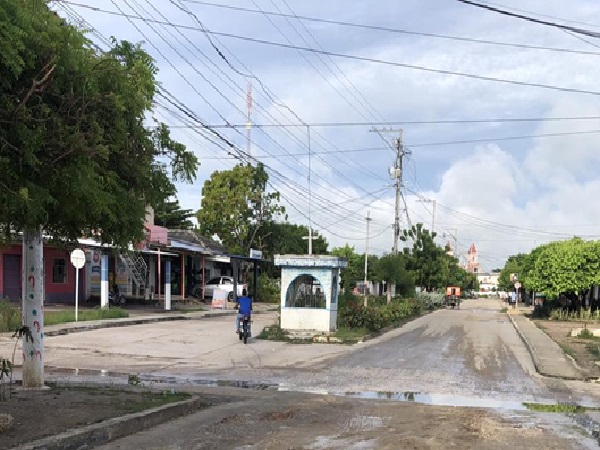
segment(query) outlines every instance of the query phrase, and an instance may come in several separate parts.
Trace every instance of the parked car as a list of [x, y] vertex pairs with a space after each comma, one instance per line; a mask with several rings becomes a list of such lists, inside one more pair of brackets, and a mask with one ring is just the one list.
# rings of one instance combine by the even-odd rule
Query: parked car
[[[234, 280], [233, 277], [227, 276], [222, 276], [209, 279], [206, 283], [204, 287], [205, 294], [204, 295], [205, 298], [212, 298], [215, 289], [220, 289], [228, 291], [228, 300], [233, 302], [234, 296], [233, 288], [234, 284]], [[200, 285], [194, 287], [193, 295], [197, 298], [202, 298], [202, 286]], [[237, 296], [242, 297], [242, 291], [247, 288], [247, 284], [237, 283]]]

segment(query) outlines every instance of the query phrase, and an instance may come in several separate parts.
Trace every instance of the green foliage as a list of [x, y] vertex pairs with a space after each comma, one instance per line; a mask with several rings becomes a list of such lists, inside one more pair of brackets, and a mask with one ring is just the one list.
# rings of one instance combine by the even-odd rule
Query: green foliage
[[[277, 280], [272, 279], [265, 273], [261, 273], [257, 278], [257, 301], [268, 303], [278, 303], [280, 300], [280, 288]], [[252, 274], [248, 279], [248, 293], [253, 295], [254, 291], [254, 280]]]
[[289, 339], [288, 335], [282, 330], [278, 324], [265, 327], [257, 337], [257, 339], [269, 340], [280, 341], [288, 341]]
[[[364, 255], [358, 255], [355, 251], [355, 247], [347, 244], [343, 247], [336, 247], [331, 250], [331, 254], [339, 257], [344, 258], [348, 261], [348, 267], [342, 270], [340, 275], [342, 287], [347, 291], [351, 291], [356, 285], [358, 280], [364, 280]], [[376, 258], [369, 256], [369, 261], [371, 261], [368, 266], [370, 280], [378, 279], [375, 276], [375, 266]]]
[[217, 235], [230, 253], [246, 255], [253, 246], [260, 247], [261, 242], [264, 235], [264, 227], [281, 215], [285, 216], [285, 208], [279, 204], [280, 198], [279, 192], [267, 192], [267, 186], [269, 177], [262, 164], [254, 166], [240, 164], [229, 170], [212, 172], [210, 179], [206, 180], [202, 189], [202, 199], [201, 208], [197, 213], [200, 233], [207, 236]]
[[172, 200], [167, 200], [158, 204], [154, 209], [155, 215], [155, 224], [170, 229], [191, 229], [193, 226], [191, 219], [194, 215], [193, 211], [188, 209], [182, 209], [176, 197]]
[[600, 321], [600, 310], [597, 309], [592, 311], [591, 308], [568, 312], [567, 310], [559, 309], [552, 309], [549, 313], [549, 320], [566, 321]]
[[10, 303], [8, 299], [4, 299], [0, 301], [0, 332], [13, 332], [21, 323], [21, 312], [19, 308], [15, 307]]
[[[265, 256], [272, 256], [276, 254], [306, 254], [308, 247], [308, 241], [302, 238], [308, 236], [308, 226], [286, 223], [267, 222], [264, 226], [261, 234], [259, 247], [265, 249]], [[328, 253], [328, 244], [326, 239], [313, 229], [313, 244], [312, 246], [313, 254], [320, 255]]]
[[578, 338], [585, 339], [595, 339], [597, 338], [589, 329], [585, 328], [577, 335]]
[[403, 242], [408, 242], [412, 241], [412, 249], [405, 248], [404, 252], [407, 258], [406, 263], [406, 267], [413, 275], [416, 285], [430, 290], [445, 287], [449, 276], [449, 270], [446, 252], [434, 242], [436, 233], [432, 233], [423, 227], [423, 224], [419, 223], [404, 231], [400, 237]]
[[510, 274], [517, 274], [520, 280], [525, 275], [523, 268], [527, 255], [523, 254], [519, 254], [517, 255], [513, 255], [508, 258], [507, 262], [504, 267], [500, 272], [498, 280], [498, 289], [502, 291], [509, 291], [514, 290], [513, 282], [510, 281]]
[[416, 301], [407, 301], [396, 299], [392, 303], [381, 305], [370, 305], [364, 308], [361, 297], [343, 298], [340, 302], [338, 313], [338, 328], [344, 328], [359, 329], [364, 328], [372, 332], [393, 325], [420, 314], [423, 309], [423, 303]]
[[600, 241], [583, 241], [579, 237], [566, 241], [553, 242], [539, 247], [532, 252], [532, 260], [529, 264], [531, 268], [525, 275], [523, 282], [525, 286], [538, 292], [542, 292], [551, 298], [555, 298], [561, 293], [585, 291], [595, 284], [600, 284]]
[[[108, 308], [97, 308], [90, 310], [78, 310], [78, 321], [88, 321], [128, 317], [128, 312], [118, 307], [112, 307]], [[45, 325], [51, 325], [71, 322], [75, 322], [75, 314], [74, 310], [65, 310], [61, 311], [44, 311], [44, 321]]]
[[540, 412], [563, 413], [582, 413], [592, 411], [598, 411], [600, 408], [592, 407], [586, 407], [581, 405], [561, 403], [557, 404], [542, 404], [536, 403], [524, 402], [523, 404], [528, 410], [533, 411]]
[[156, 92], [156, 68], [151, 58], [139, 45], [113, 40], [113, 49], [101, 55], [78, 29], [67, 24], [50, 10], [45, 0], [0, 2], [0, 171], [3, 175], [0, 184], [0, 232], [7, 241], [15, 231], [43, 227], [46, 233], [59, 239], [74, 240], [84, 235], [100, 234], [101, 241], [125, 246], [133, 239], [142, 239], [146, 204], [154, 205], [164, 200], [174, 188], [169, 173], [177, 180], [194, 181], [198, 159], [181, 144], [171, 139], [168, 128], [161, 123], [151, 132], [144, 125]]
[[376, 269], [380, 279], [385, 281], [389, 284], [396, 284], [396, 295], [403, 297], [414, 296], [415, 290], [415, 284], [413, 275], [406, 270], [407, 255], [401, 254], [396, 255], [388, 254], [389, 255], [382, 256], [376, 264]]

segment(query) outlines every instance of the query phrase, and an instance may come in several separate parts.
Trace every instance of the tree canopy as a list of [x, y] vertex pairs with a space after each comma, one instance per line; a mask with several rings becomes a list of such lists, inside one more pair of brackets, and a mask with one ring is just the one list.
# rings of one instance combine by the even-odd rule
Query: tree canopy
[[162, 123], [152, 130], [145, 127], [145, 115], [151, 109], [156, 91], [156, 67], [152, 59], [139, 45], [113, 40], [113, 48], [104, 54], [96, 50], [82, 32], [65, 22], [49, 9], [45, 0], [0, 2], [0, 158], [0, 231], [7, 240], [17, 231], [42, 227], [52, 236], [73, 240], [84, 235], [99, 235], [102, 241], [124, 245], [136, 238], [142, 238], [146, 205], [162, 202], [174, 188], [168, 172], [177, 180], [194, 181], [198, 162], [193, 153], [171, 138], [168, 128]]
[[216, 234], [230, 252], [240, 254], [247, 254], [251, 248], [259, 242], [266, 225], [271, 223], [281, 216], [285, 216], [285, 208], [279, 203], [280, 197], [279, 192], [269, 192], [267, 186], [269, 177], [263, 165], [259, 164], [255, 166], [239, 164], [230, 170], [212, 172], [210, 179], [206, 180], [202, 189], [202, 197], [201, 208], [197, 213], [200, 233], [209, 236]]
[[[270, 222], [265, 224], [260, 235], [258, 247], [266, 251], [266, 255], [271, 256], [278, 254], [306, 254], [308, 249], [308, 241], [304, 237], [308, 236], [308, 227], [304, 225], [285, 223]], [[317, 230], [312, 230], [313, 242], [312, 246], [313, 254], [328, 254], [328, 244], [326, 238], [321, 236]]]
[[170, 197], [170, 198], [158, 204], [155, 209], [155, 224], [170, 229], [189, 229], [193, 228], [193, 223], [190, 219], [194, 216], [194, 212], [190, 209], [182, 209], [177, 198], [175, 197]]
[[552, 242], [539, 247], [533, 251], [530, 263], [530, 269], [522, 280], [527, 288], [542, 292], [551, 297], [556, 297], [562, 293], [573, 293], [587, 291], [593, 284], [600, 284], [600, 241], [585, 241], [579, 238], [574, 238], [567, 241]]
[[408, 229], [404, 230], [400, 237], [402, 241], [407, 242], [412, 241], [412, 248], [405, 248], [404, 253], [406, 257], [406, 267], [413, 275], [417, 286], [425, 287], [428, 290], [445, 287], [449, 276], [445, 250], [434, 242], [436, 235], [423, 227], [423, 224], [419, 223]]

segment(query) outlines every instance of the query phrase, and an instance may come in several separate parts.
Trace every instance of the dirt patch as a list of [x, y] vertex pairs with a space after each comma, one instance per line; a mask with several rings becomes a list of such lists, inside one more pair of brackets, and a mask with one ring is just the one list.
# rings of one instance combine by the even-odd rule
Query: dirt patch
[[291, 393], [275, 393], [263, 391], [250, 393], [246, 398], [195, 413], [100, 447], [98, 450], [137, 450], [142, 448], [148, 450], [183, 448], [202, 450], [246, 449], [251, 450], [321, 450], [330, 449], [381, 450], [410, 449], [414, 450], [437, 449], [472, 449], [485, 450], [508, 449], [512, 450], [537, 448], [566, 450], [576, 448], [583, 435], [575, 434], [567, 438], [556, 434], [564, 426], [546, 422], [534, 413], [505, 417], [490, 409], [431, 406], [382, 400], [378, 401]]
[[[575, 328], [585, 327], [583, 322], [544, 320], [533, 320], [533, 322], [563, 348], [566, 354], [574, 358], [577, 364], [581, 369], [583, 376], [593, 378], [600, 377], [600, 368], [596, 363], [600, 358], [600, 339], [584, 339], [570, 336], [571, 330]], [[595, 324], [587, 323], [587, 328], [600, 328], [600, 324]]]
[[118, 388], [98, 386], [54, 386], [46, 390], [38, 391], [15, 390], [7, 401], [0, 402], [0, 411], [9, 418], [10, 424], [3, 432], [0, 427], [0, 448], [8, 448], [45, 437], [58, 434], [67, 430], [99, 422], [107, 419], [121, 416], [189, 398], [189, 394], [181, 392], [162, 392], [153, 390]]

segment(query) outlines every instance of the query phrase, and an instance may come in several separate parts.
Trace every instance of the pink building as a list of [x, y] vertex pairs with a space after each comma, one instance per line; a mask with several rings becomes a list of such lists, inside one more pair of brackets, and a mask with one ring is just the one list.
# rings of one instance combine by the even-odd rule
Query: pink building
[[481, 269], [480, 265], [478, 261], [478, 256], [476, 248], [473, 242], [467, 253], [467, 258], [466, 263], [465, 270], [470, 273], [480, 273]]
[[[69, 252], [44, 245], [44, 282], [46, 295], [45, 301], [51, 303], [75, 303], [75, 269], [70, 260]], [[0, 298], [8, 297], [12, 301], [21, 302], [22, 286], [21, 276], [22, 272], [22, 244], [19, 243], [7, 248], [0, 248]], [[80, 277], [80, 299], [85, 291], [85, 277]]]

